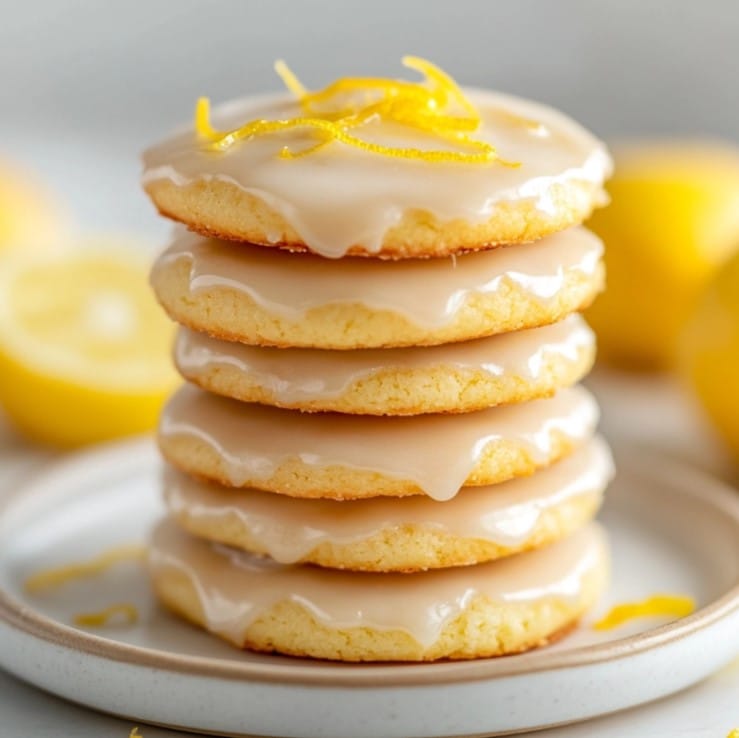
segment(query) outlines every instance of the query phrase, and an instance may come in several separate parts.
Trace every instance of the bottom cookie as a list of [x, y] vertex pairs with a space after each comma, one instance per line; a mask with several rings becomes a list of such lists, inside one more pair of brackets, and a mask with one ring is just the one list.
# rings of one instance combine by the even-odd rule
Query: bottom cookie
[[476, 566], [412, 574], [349, 573], [306, 566], [284, 566], [267, 559], [197, 540], [180, 530], [172, 520], [164, 520], [153, 533], [149, 562], [154, 589], [162, 603], [183, 617], [244, 649], [342, 661], [422, 661], [481, 658], [515, 653], [546, 644], [574, 624], [593, 605], [607, 583], [609, 559], [605, 532], [594, 522], [568, 538], [543, 549]]

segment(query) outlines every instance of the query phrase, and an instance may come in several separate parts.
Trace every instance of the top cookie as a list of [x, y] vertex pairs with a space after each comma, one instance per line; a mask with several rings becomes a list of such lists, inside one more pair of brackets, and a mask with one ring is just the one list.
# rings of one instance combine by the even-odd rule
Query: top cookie
[[461, 91], [447, 76], [422, 60], [407, 59], [408, 65], [426, 73], [424, 82], [340, 79], [320, 92], [308, 92], [286, 71], [283, 75], [298, 99], [285, 95], [240, 99], [214, 111], [215, 130], [207, 119], [207, 101], [200, 101], [195, 126], [177, 134], [145, 152], [143, 185], [160, 212], [205, 235], [315, 253], [336, 259], [347, 254], [391, 258], [439, 256], [534, 240], [583, 221], [604, 198], [602, 186], [612, 167], [604, 145], [571, 119], [551, 108], [499, 93], [475, 90]]

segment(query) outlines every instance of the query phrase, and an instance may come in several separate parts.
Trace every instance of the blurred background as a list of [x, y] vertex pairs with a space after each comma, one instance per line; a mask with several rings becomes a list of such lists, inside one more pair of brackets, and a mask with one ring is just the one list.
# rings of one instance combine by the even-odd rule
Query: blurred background
[[[13, 252], [0, 265], [0, 401], [30, 437], [57, 445], [73, 446], [147, 428], [153, 423], [160, 400], [173, 384], [163, 354], [152, 361], [149, 384], [90, 382], [89, 377], [112, 376], [111, 364], [141, 345], [139, 363], [148, 361], [145, 346], [164, 345], [169, 327], [145, 293], [145, 265], [131, 266], [120, 252], [151, 252], [163, 245], [169, 226], [156, 214], [138, 185], [140, 151], [191, 117], [195, 98], [205, 94], [215, 102], [281, 87], [271, 65], [282, 56], [309, 86], [321, 87], [339, 75], [403, 76], [399, 58], [408, 52], [431, 59], [463, 84], [488, 87], [543, 101], [561, 108], [615, 146], [618, 173], [610, 188], [614, 204], [591, 222], [608, 246], [609, 291], [590, 316], [599, 333], [602, 359], [615, 367], [675, 375], [729, 444], [739, 450], [739, 267], [730, 263], [739, 246], [739, 106], [735, 77], [739, 64], [739, 5], [733, 0], [576, 0], [499, 2], [495, 0], [315, 0], [306, 3], [281, 0], [149, 0], [145, 3], [87, 0], [2, 2], [0, 33], [0, 254]], [[84, 323], [91, 341], [73, 350], [87, 355], [66, 374], [53, 368], [66, 362], [65, 345], [54, 355], [40, 355], [65, 332], [41, 313], [89, 312], [89, 299], [70, 285], [94, 283], [105, 270], [102, 263], [35, 265], [19, 262], [61, 242], [96, 246], [118, 259], [108, 279], [125, 297], [95, 302], [95, 321]], [[79, 427], [43, 433], [49, 403], [112, 420], [81, 434]], [[22, 306], [14, 285], [35, 284], [37, 303]], [[99, 344], [113, 336], [123, 339], [105, 368]], [[146, 341], [140, 340], [143, 323], [152, 326]]]
[[0, 151], [35, 167], [58, 191], [80, 223], [91, 229], [119, 229], [158, 237], [166, 231], [138, 188], [139, 150], [190, 118], [196, 97], [207, 94], [213, 101], [280, 88], [272, 67], [275, 58], [285, 58], [307, 84], [319, 87], [341, 74], [403, 75], [399, 59], [407, 52], [429, 58], [465, 84], [495, 88], [546, 102], [563, 109], [605, 138], [654, 134], [715, 136], [736, 139], [739, 135], [739, 97], [736, 93], [739, 28], [739, 8], [734, 0], [574, 0], [501, 2], [497, 0], [310, 0], [149, 0], [137, 3], [124, 0], [29, 0], [23, 3], [3, 1], [0, 29], [0, 70], [2, 85]]

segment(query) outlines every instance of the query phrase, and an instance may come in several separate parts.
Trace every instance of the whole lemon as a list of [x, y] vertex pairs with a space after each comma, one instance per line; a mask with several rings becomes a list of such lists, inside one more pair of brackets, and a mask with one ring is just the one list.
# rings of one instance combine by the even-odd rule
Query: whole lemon
[[680, 364], [681, 370], [695, 389], [699, 398], [720, 434], [724, 437], [735, 456], [739, 460], [739, 252], [718, 271], [696, 303], [695, 308], [683, 330], [680, 343]]
[[613, 147], [617, 173], [607, 187], [612, 200], [610, 206], [596, 212], [588, 225], [605, 241], [608, 288], [587, 314], [598, 335], [601, 357], [612, 363], [633, 369], [665, 369], [674, 366], [679, 334], [701, 289], [717, 268], [739, 245], [739, 149], [728, 144], [670, 141], [633, 143]]
[[17, 165], [0, 159], [0, 251], [12, 248], [43, 248], [56, 245], [65, 240], [68, 229], [67, 218], [55, 197], [39, 182], [30, 174]]

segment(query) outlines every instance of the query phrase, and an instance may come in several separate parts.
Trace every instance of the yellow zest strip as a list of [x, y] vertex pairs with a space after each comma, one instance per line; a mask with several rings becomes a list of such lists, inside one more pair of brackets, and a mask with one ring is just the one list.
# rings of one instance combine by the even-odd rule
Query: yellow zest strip
[[25, 589], [30, 593], [35, 593], [45, 589], [62, 585], [74, 580], [99, 575], [118, 563], [128, 561], [139, 561], [144, 559], [146, 554], [146, 547], [139, 545], [128, 545], [111, 549], [86, 562], [69, 564], [64, 566], [39, 572], [29, 577], [25, 583]]
[[728, 738], [739, 738], [739, 728], [734, 728], [736, 729], [731, 730], [727, 737]]
[[614, 607], [600, 620], [592, 626], [597, 630], [607, 630], [615, 628], [631, 620], [646, 617], [660, 617], [665, 616], [679, 618], [689, 615], [695, 610], [695, 602], [690, 596], [658, 594], [639, 602], [618, 604]]
[[210, 117], [210, 101], [207, 97], [202, 97], [197, 100], [195, 112], [195, 128], [201, 136], [211, 139], [217, 138], [220, 134], [211, 125], [209, 121]]
[[82, 613], [75, 615], [73, 622], [76, 625], [86, 627], [105, 627], [110, 621], [118, 616], [123, 616], [127, 624], [133, 625], [138, 621], [139, 617], [138, 610], [133, 604], [121, 603], [112, 605], [98, 612]]
[[[488, 161], [494, 150], [492, 146], [483, 142], [465, 141], [460, 142], [478, 150], [478, 153], [470, 153], [464, 154], [452, 151], [431, 151], [414, 148], [391, 147], [365, 141], [348, 133], [344, 128], [330, 121], [314, 118], [296, 118], [288, 120], [261, 120], [250, 123], [235, 131], [224, 135], [213, 143], [215, 147], [222, 150], [229, 147], [238, 140], [247, 139], [260, 135], [292, 129], [307, 128], [326, 134], [330, 138], [370, 152], [389, 156], [430, 161], [459, 161], [461, 156], [466, 161], [474, 163]], [[302, 156], [317, 148], [313, 147], [308, 151], [303, 151], [295, 154], [285, 147], [281, 152], [281, 157], [290, 158]]]
[[288, 90], [294, 94], [298, 99], [302, 99], [307, 94], [307, 90], [297, 78], [284, 61], [280, 59], [275, 62], [274, 67], [276, 73], [278, 74]]
[[424, 75], [428, 81], [436, 83], [439, 88], [452, 96], [467, 112], [473, 118], [479, 120], [479, 116], [478, 112], [474, 106], [465, 96], [454, 80], [442, 70], [426, 60], [413, 56], [403, 56], [402, 61], [403, 65]]
[[129, 738], [143, 738], [143, 736], [138, 732], [139, 728], [138, 727], [134, 727], [130, 732], [129, 734]]
[[[516, 167], [521, 163], [505, 161], [498, 156], [495, 147], [484, 141], [471, 137], [481, 124], [480, 114], [452, 78], [428, 61], [408, 55], [402, 59], [405, 66], [421, 73], [425, 79], [419, 83], [379, 78], [340, 78], [319, 91], [309, 92], [282, 60], [276, 61], [275, 70], [286, 86], [298, 99], [304, 115], [282, 120], [254, 120], [230, 131], [218, 131], [211, 125], [209, 99], [200, 97], [195, 108], [195, 130], [216, 151], [224, 151], [236, 143], [260, 136], [276, 134], [289, 130], [303, 129], [317, 135], [318, 142], [297, 152], [284, 147], [279, 155], [283, 158], [297, 158], [316, 152], [333, 140], [381, 156], [435, 162], [488, 163], [496, 161], [506, 166]], [[367, 141], [350, 132], [377, 118], [421, 131], [453, 143], [463, 150], [426, 150], [413, 147], [394, 147]], [[464, 115], [455, 115], [449, 110], [452, 104], [462, 109]], [[530, 124], [522, 119], [523, 126]]]

